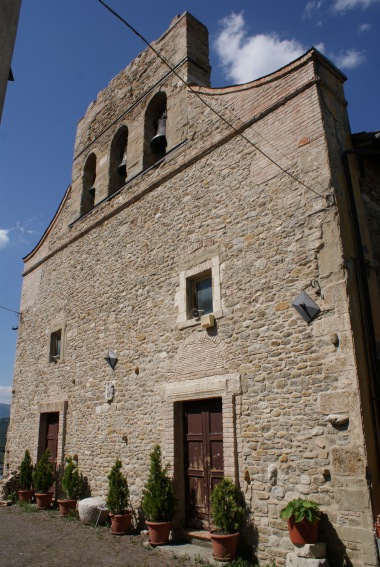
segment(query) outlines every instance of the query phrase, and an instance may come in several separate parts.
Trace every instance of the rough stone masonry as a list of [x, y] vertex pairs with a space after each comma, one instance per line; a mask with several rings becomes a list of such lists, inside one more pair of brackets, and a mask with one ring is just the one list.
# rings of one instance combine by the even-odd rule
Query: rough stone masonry
[[[107, 475], [116, 458], [121, 458], [130, 488], [132, 506], [139, 511], [152, 445], [159, 443], [174, 479], [178, 501], [176, 523], [179, 528], [197, 522], [207, 528], [210, 489], [223, 474], [234, 478], [245, 495], [251, 524], [244, 537], [260, 561], [274, 560], [281, 566], [293, 549], [279, 511], [291, 499], [299, 496], [315, 500], [324, 512], [319, 533], [330, 565], [376, 566], [378, 560], [372, 520], [380, 511], [377, 424], [377, 408], [371, 403], [375, 387], [369, 364], [356, 259], [358, 254], [341, 151], [353, 148], [343, 89], [344, 76], [314, 48], [276, 72], [248, 84], [211, 89], [207, 29], [187, 12], [172, 21], [169, 28], [154, 44], [175, 72], [147, 48], [101, 92], [78, 124], [71, 185], [44, 236], [26, 258], [5, 471], [16, 471], [27, 447], [36, 461], [48, 445], [59, 465], [67, 454], [75, 455], [94, 496], [106, 496]], [[372, 233], [380, 214], [375, 202], [363, 204], [357, 162], [351, 159], [350, 171], [368, 263], [380, 256]], [[303, 290], [321, 311], [310, 323], [304, 320], [291, 304]], [[202, 301], [202, 285], [212, 295], [212, 317], [193, 316]], [[166, 115], [165, 146], [154, 152], [150, 143]], [[378, 288], [369, 273], [371, 301], [378, 301]], [[114, 370], [104, 361], [110, 349], [118, 360]], [[127, 164], [121, 174], [116, 170], [125, 155]]]

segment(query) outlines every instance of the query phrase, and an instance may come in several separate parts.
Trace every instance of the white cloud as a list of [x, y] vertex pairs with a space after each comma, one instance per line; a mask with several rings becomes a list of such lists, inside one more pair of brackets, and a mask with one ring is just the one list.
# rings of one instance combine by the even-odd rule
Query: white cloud
[[321, 43], [315, 44], [314, 46], [319, 52], [320, 50], [320, 52], [325, 54], [326, 52], [325, 44], [322, 41]]
[[313, 0], [309, 0], [306, 4], [304, 12], [304, 18], [310, 19], [309, 18], [315, 17], [315, 13], [320, 9], [322, 5], [322, 1]]
[[10, 404], [11, 402], [11, 397], [12, 387], [10, 386], [0, 386], [0, 403], [6, 404]]
[[358, 25], [358, 32], [360, 33], [368, 31], [371, 27], [371, 25], [366, 23], [365, 23]]
[[339, 54], [334, 53], [327, 50], [323, 42], [314, 46], [335, 64], [338, 68], [345, 69], [351, 69], [356, 67], [360, 65], [365, 62], [366, 58], [365, 53], [354, 49], [349, 49]]
[[247, 37], [243, 14], [232, 13], [221, 21], [221, 30], [214, 42], [216, 50], [227, 78], [232, 79], [234, 83], [244, 83], [266, 75], [280, 68], [303, 54], [306, 50], [298, 41], [294, 40], [281, 39], [276, 33], [252, 35]]
[[357, 8], [361, 8], [364, 10], [368, 8], [372, 5], [380, 2], [380, 0], [335, 0], [333, 6], [333, 11], [338, 12], [345, 12], [349, 10]]
[[3, 248], [4, 248], [8, 245], [9, 241], [9, 237], [8, 234], [9, 230], [7, 229], [0, 229], [0, 249]]
[[343, 53], [334, 57], [334, 61], [339, 68], [346, 69], [351, 69], [356, 67], [362, 64], [365, 60], [365, 53], [361, 52], [354, 49], [350, 49]]

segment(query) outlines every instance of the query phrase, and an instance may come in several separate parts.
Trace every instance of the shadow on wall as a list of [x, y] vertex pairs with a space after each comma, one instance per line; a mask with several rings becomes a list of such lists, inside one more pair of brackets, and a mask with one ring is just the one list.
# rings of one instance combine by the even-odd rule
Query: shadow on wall
[[242, 530], [239, 543], [238, 553], [240, 557], [249, 561], [255, 565], [258, 564], [258, 560], [256, 554], [259, 538], [257, 529], [253, 523], [247, 521], [247, 523]]
[[330, 567], [353, 567], [353, 565], [347, 554], [346, 547], [338, 535], [334, 527], [330, 521], [327, 514], [322, 513], [319, 528], [319, 540], [325, 542], [326, 542], [327, 552], [327, 557]]

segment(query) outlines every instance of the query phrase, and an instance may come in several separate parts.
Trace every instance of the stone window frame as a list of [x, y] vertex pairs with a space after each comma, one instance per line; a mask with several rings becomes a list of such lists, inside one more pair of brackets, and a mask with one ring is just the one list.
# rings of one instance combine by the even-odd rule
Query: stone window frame
[[190, 318], [188, 302], [188, 292], [189, 286], [195, 280], [203, 274], [211, 273], [212, 284], [213, 314], [216, 319], [223, 317], [221, 293], [220, 264], [219, 256], [213, 256], [213, 257], [186, 270], [181, 271], [179, 277], [180, 282], [178, 296], [178, 308], [177, 325], [179, 329], [200, 325], [200, 321], [194, 320]]
[[[48, 343], [47, 347], [48, 355], [48, 363], [61, 363], [64, 359], [66, 347], [66, 337], [65, 326], [66, 326], [64, 321], [58, 321], [51, 325], [48, 331]], [[54, 338], [60, 332], [60, 353], [58, 359], [53, 357], [57, 355], [52, 355], [52, 342]]]

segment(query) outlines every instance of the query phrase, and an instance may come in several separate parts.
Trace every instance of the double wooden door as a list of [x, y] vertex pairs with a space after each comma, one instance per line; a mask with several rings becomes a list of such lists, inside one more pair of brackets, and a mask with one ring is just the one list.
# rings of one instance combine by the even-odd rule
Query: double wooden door
[[184, 403], [183, 411], [184, 417], [185, 463], [186, 520], [188, 525], [202, 529], [208, 529], [210, 525], [210, 498], [213, 488], [223, 477], [223, 436], [222, 413], [222, 401], [220, 397], [215, 399], [199, 400]]

